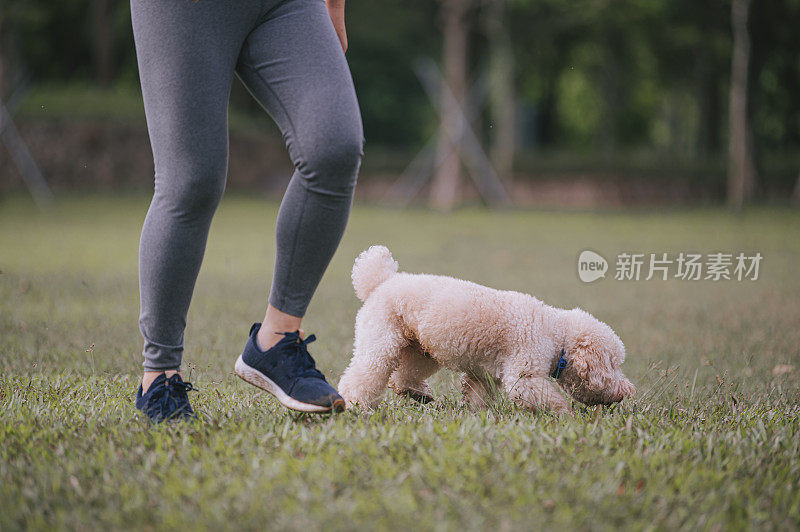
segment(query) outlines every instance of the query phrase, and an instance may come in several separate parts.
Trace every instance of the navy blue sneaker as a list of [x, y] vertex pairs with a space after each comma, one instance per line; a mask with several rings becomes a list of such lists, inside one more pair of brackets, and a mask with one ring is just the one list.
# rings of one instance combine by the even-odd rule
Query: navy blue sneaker
[[314, 335], [310, 335], [306, 340], [301, 339], [298, 331], [282, 333], [284, 337], [277, 344], [266, 351], [262, 351], [258, 346], [256, 336], [261, 324], [256, 322], [251, 328], [249, 337], [243, 352], [236, 361], [235, 371], [238, 376], [247, 382], [272, 394], [287, 408], [304, 412], [328, 412], [332, 410], [338, 412], [344, 410], [345, 403], [334, 388], [327, 382], [323, 374], [315, 368], [315, 363], [306, 346], [316, 339]]
[[136, 408], [143, 412], [152, 422], [159, 423], [166, 420], [191, 420], [197, 418], [189, 402], [187, 392], [195, 390], [190, 382], [184, 382], [179, 374], [175, 374], [167, 379], [165, 374], [161, 374], [156, 378], [148, 389], [147, 393], [143, 394], [141, 384], [138, 390], [136, 401]]

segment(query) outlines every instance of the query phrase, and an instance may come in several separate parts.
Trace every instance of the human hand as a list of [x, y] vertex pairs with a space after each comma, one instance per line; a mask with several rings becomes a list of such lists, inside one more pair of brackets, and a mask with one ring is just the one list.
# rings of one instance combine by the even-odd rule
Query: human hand
[[328, 11], [332, 22], [341, 44], [343, 51], [347, 52], [348, 45], [345, 24], [345, 17], [344, 13], [345, 7], [345, 0], [326, 0]]

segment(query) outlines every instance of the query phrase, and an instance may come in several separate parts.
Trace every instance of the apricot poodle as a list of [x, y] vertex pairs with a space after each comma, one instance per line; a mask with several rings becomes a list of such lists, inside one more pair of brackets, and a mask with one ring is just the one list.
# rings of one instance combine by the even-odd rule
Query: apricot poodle
[[442, 367], [463, 373], [462, 390], [468, 403], [475, 408], [485, 407], [494, 399], [496, 390], [504, 390], [509, 399], [521, 407], [534, 411], [547, 410], [557, 413], [572, 412], [570, 401], [558, 390], [559, 386], [576, 400], [588, 405], [615, 403], [634, 394], [635, 388], [619, 369], [625, 358], [625, 346], [610, 327], [579, 308], [567, 310], [552, 307], [527, 294], [511, 291], [501, 291], [447, 276], [401, 273], [389, 250], [383, 246], [373, 246], [358, 255], [352, 271], [352, 281], [356, 294], [363, 304], [357, 315], [353, 356], [337, 387], [348, 407], [357, 404], [368, 411], [380, 402], [386, 387], [424, 403], [433, 400], [432, 392], [426, 380]]

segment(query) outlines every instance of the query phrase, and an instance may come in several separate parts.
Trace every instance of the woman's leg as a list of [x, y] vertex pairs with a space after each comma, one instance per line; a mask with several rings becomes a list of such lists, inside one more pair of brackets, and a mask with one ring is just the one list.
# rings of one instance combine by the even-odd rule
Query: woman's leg
[[227, 108], [234, 69], [242, 45], [259, 13], [260, 5], [254, 2], [242, 2], [234, 8], [223, 2], [204, 2], [131, 0], [133, 28], [148, 127], [155, 164], [155, 192], [143, 225], [139, 254], [141, 311], [139, 323], [144, 340], [144, 367], [151, 380], [160, 372], [179, 369], [183, 348], [183, 334], [192, 293], [202, 260], [211, 220], [224, 189], [227, 170], [228, 142]]
[[281, 128], [296, 170], [290, 181], [280, 208], [276, 227], [277, 251], [268, 311], [258, 339], [262, 349], [271, 346], [282, 337], [274, 332], [284, 332], [288, 323], [296, 329], [340, 241], [348, 219], [364, 143], [361, 118], [351, 75], [324, 0], [286, 0], [276, 6], [246, 40], [237, 67], [238, 76]]

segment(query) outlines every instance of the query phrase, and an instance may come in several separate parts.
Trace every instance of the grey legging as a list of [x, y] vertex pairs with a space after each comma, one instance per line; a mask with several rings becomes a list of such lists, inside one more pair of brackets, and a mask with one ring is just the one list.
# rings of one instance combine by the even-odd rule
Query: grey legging
[[324, 0], [200, 0], [131, 0], [132, 21], [147, 122], [155, 164], [155, 192], [143, 226], [139, 250], [141, 310], [139, 327], [144, 338], [144, 367], [153, 371], [180, 367], [187, 312], [204, 253], [211, 220], [225, 188], [228, 156], [227, 108], [234, 71], [282, 130], [295, 169], [280, 207], [276, 226], [277, 252], [269, 302], [279, 310], [302, 317], [337, 247], [347, 223], [363, 147], [362, 124], [351, 75]]

